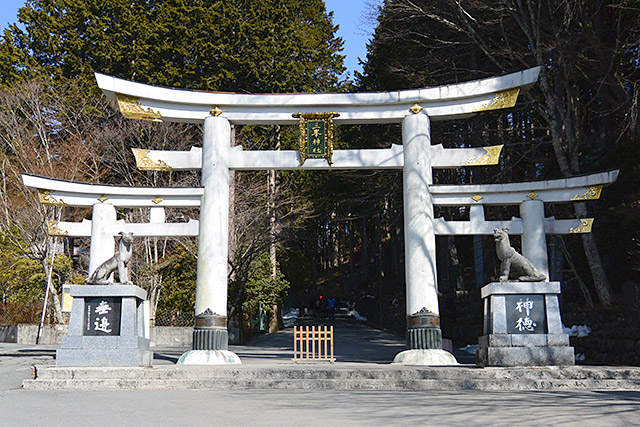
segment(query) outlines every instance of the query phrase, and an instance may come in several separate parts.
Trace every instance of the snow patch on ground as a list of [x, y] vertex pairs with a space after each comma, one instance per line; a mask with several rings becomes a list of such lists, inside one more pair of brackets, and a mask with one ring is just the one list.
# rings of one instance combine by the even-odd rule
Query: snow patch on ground
[[283, 314], [283, 320], [284, 326], [285, 328], [293, 326], [295, 322], [299, 315], [299, 309], [297, 308], [293, 308]]
[[369, 320], [365, 317], [361, 315], [356, 311], [355, 312], [355, 319], [362, 321], [366, 321]]
[[475, 355], [477, 350], [479, 349], [479, 344], [469, 344], [466, 346], [459, 349], [462, 351], [464, 351]]
[[563, 333], [567, 334], [570, 336], [580, 337], [584, 337], [588, 336], [591, 332], [591, 328], [590, 328], [586, 325], [574, 325], [570, 328], [567, 327], [563, 325]]

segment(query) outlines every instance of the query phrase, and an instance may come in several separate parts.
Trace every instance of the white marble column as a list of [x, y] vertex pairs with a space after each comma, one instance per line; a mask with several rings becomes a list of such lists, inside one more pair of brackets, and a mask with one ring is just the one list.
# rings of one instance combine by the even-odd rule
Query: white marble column
[[229, 187], [230, 183], [229, 160], [231, 129], [229, 121], [224, 117], [206, 117], [204, 122], [202, 156], [202, 174], [201, 179], [204, 190], [200, 211], [197, 274], [195, 310], [196, 316], [193, 338], [193, 350], [183, 353], [177, 364], [199, 365], [241, 364], [237, 355], [228, 350], [227, 311], [227, 265], [228, 251]]
[[[93, 205], [92, 215], [90, 253], [89, 266], [89, 276], [104, 262], [113, 256], [115, 252], [115, 242], [113, 234], [113, 227], [116, 223], [116, 211], [113, 205], [105, 203], [98, 203]], [[109, 281], [113, 281], [113, 276], [111, 276]]]
[[430, 120], [426, 114], [415, 114], [405, 117], [402, 123], [403, 150], [404, 156], [403, 186], [404, 208], [405, 256], [405, 270], [407, 315], [411, 315], [425, 308], [435, 314], [439, 314], [437, 291], [436, 254], [432, 197], [428, 187], [432, 182], [432, 170], [429, 157], [430, 137]]
[[526, 258], [530, 260], [537, 269], [549, 279], [549, 274], [547, 248], [544, 218], [544, 202], [539, 200], [529, 200], [523, 202], [520, 206], [520, 214], [523, 221], [522, 253]]
[[229, 121], [222, 117], [207, 117], [204, 122], [202, 158], [202, 184], [204, 191], [200, 212], [199, 231], [196, 298], [195, 307], [196, 315], [204, 312], [208, 309], [213, 313], [225, 317], [227, 313], [227, 268], [228, 246], [229, 190], [229, 157], [231, 130]]
[[429, 186], [432, 182], [432, 169], [429, 156], [430, 150], [430, 121], [427, 115], [419, 113], [404, 117], [402, 124], [403, 149], [404, 157], [403, 182], [404, 216], [405, 256], [406, 303], [407, 307], [407, 350], [401, 352], [394, 357], [393, 364], [418, 365], [453, 365], [458, 364], [453, 355], [442, 349], [442, 341], [437, 293], [436, 250], [434, 224], [433, 204]]

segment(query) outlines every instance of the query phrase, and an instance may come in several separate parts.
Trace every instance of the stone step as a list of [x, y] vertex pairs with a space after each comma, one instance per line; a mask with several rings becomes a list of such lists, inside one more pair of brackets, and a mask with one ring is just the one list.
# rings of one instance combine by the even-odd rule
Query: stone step
[[78, 390], [161, 389], [243, 390], [250, 389], [344, 390], [467, 390], [594, 390], [598, 389], [617, 390], [640, 390], [640, 381], [636, 380], [535, 380], [517, 381], [490, 379], [427, 380], [367, 379], [318, 379], [314, 380], [298, 379], [228, 379], [219, 378], [199, 379], [169, 379], [161, 380], [145, 378], [137, 379], [113, 379], [78, 379], [24, 380], [23, 387], [29, 390], [47, 390], [70, 389]]
[[486, 368], [482, 369], [470, 367], [362, 367], [311, 367], [295, 366], [279, 368], [268, 367], [190, 366], [164, 366], [153, 368], [74, 368], [45, 366], [36, 368], [36, 379], [24, 381], [24, 389], [148, 389], [152, 388], [217, 389], [288, 389], [383, 390], [449, 390], [468, 389], [491, 390], [531, 390], [544, 389], [555, 390], [575, 388], [583, 389], [616, 388], [640, 390], [640, 368], [610, 367]]
[[326, 368], [316, 367], [308, 368], [295, 366], [284, 368], [269, 368], [210, 366], [165, 366], [153, 368], [125, 367], [121, 368], [111, 367], [36, 367], [38, 379], [71, 379], [76, 378], [89, 379], [112, 378], [124, 379], [135, 378], [165, 379], [182, 378], [264, 378], [287, 379], [449, 379], [508, 379], [512, 380], [523, 379], [627, 379], [640, 380], [640, 368], [630, 367], [605, 368], [601, 367], [525, 368], [499, 368], [439, 367], [425, 368], [397, 367], [375, 368]]

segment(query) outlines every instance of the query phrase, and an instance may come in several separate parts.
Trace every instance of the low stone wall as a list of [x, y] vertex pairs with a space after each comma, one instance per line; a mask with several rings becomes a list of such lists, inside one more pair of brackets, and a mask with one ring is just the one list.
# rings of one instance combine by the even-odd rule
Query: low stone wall
[[[191, 347], [192, 341], [193, 327], [153, 327], [151, 330], [151, 347]], [[37, 335], [38, 328], [38, 324], [19, 324], [21, 325], [0, 326], [0, 342], [24, 344], [35, 344]], [[59, 345], [62, 339], [67, 333], [68, 326], [64, 325], [44, 325], [39, 342], [39, 344], [48, 345]]]
[[[0, 342], [27, 344], [35, 344], [38, 331], [38, 324], [20, 324], [18, 325], [0, 326]], [[66, 325], [45, 325], [42, 330], [39, 342], [39, 344], [50, 345], [60, 344], [62, 337], [66, 335], [68, 329]]]
[[17, 343], [17, 335], [18, 325], [11, 325], [9, 326], [0, 326], [0, 342], [13, 343]]
[[151, 328], [151, 347], [192, 347], [193, 327], [179, 327], [158, 326]]

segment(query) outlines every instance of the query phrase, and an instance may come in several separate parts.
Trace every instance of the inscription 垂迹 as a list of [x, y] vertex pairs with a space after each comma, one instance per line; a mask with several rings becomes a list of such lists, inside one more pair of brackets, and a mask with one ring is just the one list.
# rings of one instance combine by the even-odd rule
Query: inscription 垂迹
[[88, 336], [115, 336], [120, 335], [121, 297], [101, 297], [99, 298], [85, 298], [85, 317], [83, 335]]

